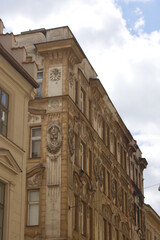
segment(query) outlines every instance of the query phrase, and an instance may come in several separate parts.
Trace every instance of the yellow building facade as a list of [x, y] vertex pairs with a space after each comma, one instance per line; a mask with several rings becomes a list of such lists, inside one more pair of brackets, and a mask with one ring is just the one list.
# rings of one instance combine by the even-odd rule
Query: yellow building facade
[[154, 210], [150, 205], [145, 204], [144, 209], [145, 209], [146, 223], [145, 222], [146, 230], [146, 240], [160, 240], [160, 217]]
[[16, 48], [16, 42], [13, 34], [3, 34], [3, 30], [4, 26], [2, 20], [0, 20], [0, 240], [20, 240], [24, 239], [24, 218], [25, 210], [24, 212], [25, 190], [26, 168], [26, 150], [27, 128], [28, 106], [29, 100], [34, 98], [34, 88], [38, 87], [37, 83], [34, 79], [33, 73], [36, 73], [36, 67], [35, 63], [25, 62], [26, 56], [24, 48]]
[[134, 139], [122, 120], [97, 76], [97, 75], [72, 33], [68, 27], [47, 30], [43, 29], [25, 32], [16, 36], [17, 46], [25, 46], [28, 56], [38, 64], [37, 80], [40, 86], [36, 94], [36, 98], [29, 103], [28, 130], [28, 139], [26, 187], [25, 239], [46, 240], [132, 240], [145, 239], [145, 220], [143, 186], [143, 171], [146, 167], [147, 163]]

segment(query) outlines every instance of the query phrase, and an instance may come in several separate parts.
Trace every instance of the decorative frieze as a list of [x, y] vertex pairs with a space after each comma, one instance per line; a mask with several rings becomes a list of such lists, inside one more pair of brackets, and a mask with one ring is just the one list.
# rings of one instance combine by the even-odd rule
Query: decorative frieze
[[60, 99], [51, 99], [53, 100], [49, 100], [48, 104], [48, 108], [51, 109], [55, 109], [53, 110], [58, 109], [62, 107], [62, 100]]
[[31, 124], [37, 123], [35, 124], [41, 123], [41, 116], [39, 115], [35, 115], [28, 112], [28, 123]]

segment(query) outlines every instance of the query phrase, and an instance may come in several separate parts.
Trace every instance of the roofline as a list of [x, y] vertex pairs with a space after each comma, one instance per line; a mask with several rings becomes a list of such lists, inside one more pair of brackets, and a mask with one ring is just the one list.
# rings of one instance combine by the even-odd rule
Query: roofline
[[106, 91], [106, 90], [102, 84], [99, 78], [90, 78], [91, 81], [98, 81], [101, 86], [103, 89], [105, 93], [105, 94], [109, 100], [109, 101], [117, 114], [120, 121], [123, 125], [124, 129], [125, 127], [126, 132], [125, 135], [128, 136], [126, 134], [128, 134], [131, 139], [134, 139], [131, 133], [127, 127], [126, 126], [124, 122], [118, 112], [110, 98], [107, 92]]
[[12, 56], [2, 45], [1, 43], [0, 45], [0, 53], [14, 68], [29, 82], [34, 88], [38, 88], [39, 86], [39, 85], [30, 75]]
[[160, 221], [160, 217], [156, 211], [148, 204], [144, 203], [144, 205], [150, 209], [150, 210], [154, 212], [159, 219]]
[[[75, 37], [73, 33], [69, 27], [69, 26], [66, 25], [66, 26], [59, 27], [47, 29], [44, 28], [32, 30], [25, 31], [20, 34], [14, 35], [17, 36], [23, 35], [27, 34], [25, 35], [30, 34], [32, 34], [40, 32], [44, 34], [46, 37], [46, 32], [49, 31], [57, 29], [68, 28], [68, 29], [73, 37], [73, 38], [75, 41], [80, 50], [84, 56], [87, 60], [93, 71], [95, 72], [96, 76], [98, 76], [95, 70], [88, 59], [86, 55], [81, 47], [79, 43]], [[65, 40], [66, 39], [62, 39], [60, 40]], [[58, 41], [59, 41], [59, 40], [55, 40]], [[51, 40], [50, 42], [52, 42]]]

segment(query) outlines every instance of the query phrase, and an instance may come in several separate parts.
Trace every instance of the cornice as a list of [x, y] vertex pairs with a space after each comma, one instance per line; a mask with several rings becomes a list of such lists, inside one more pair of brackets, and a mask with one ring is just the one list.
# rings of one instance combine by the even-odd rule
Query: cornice
[[75, 62], [79, 63], [85, 58], [85, 54], [82, 51], [77, 43], [74, 38], [70, 38], [68, 39], [64, 39], [52, 41], [40, 43], [35, 44], [36, 47], [39, 53], [42, 54], [49, 52], [54, 52], [52, 51], [59, 50], [72, 49], [73, 52], [77, 59], [77, 61]]

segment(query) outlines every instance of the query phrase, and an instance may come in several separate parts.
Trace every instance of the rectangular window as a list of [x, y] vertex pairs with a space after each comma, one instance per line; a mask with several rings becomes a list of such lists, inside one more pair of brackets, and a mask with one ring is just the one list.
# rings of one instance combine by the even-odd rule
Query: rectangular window
[[2, 182], [0, 182], [0, 240], [4, 239], [3, 238], [3, 232], [4, 218], [4, 208], [5, 194], [5, 184]]
[[106, 193], [108, 197], [109, 198], [110, 198], [111, 188], [110, 174], [107, 170], [107, 184]]
[[37, 128], [31, 128], [31, 139], [30, 154], [30, 158], [39, 158], [41, 155], [41, 128], [39, 127], [35, 127]]
[[125, 193], [125, 197], [124, 195], [125, 199], [125, 213], [127, 217], [128, 211], [128, 199], [126, 191]]
[[39, 225], [39, 190], [30, 190], [28, 193], [28, 222], [27, 220], [28, 226], [32, 226]]
[[78, 81], [76, 79], [75, 84], [75, 103], [78, 104]]
[[106, 192], [106, 180], [105, 169], [106, 168], [102, 167], [102, 180], [103, 178], [102, 185], [102, 190], [105, 195]]
[[115, 240], [119, 240], [119, 233], [118, 229], [115, 229], [115, 232], [116, 236]]
[[80, 157], [81, 169], [85, 171], [86, 169], [85, 163], [86, 165], [85, 160], [85, 147], [84, 143], [81, 142], [80, 145]]
[[75, 163], [78, 167], [79, 165], [79, 148], [78, 137], [76, 133], [75, 136]]
[[105, 126], [105, 143], [108, 148], [109, 146], [110, 143], [108, 142], [110, 141], [109, 137], [110, 139], [109, 134], [109, 127], [107, 123]]
[[92, 177], [92, 153], [90, 149], [89, 152], [89, 176]]
[[89, 120], [91, 123], [92, 119], [92, 103], [90, 99], [89, 101]]
[[74, 228], [77, 232], [79, 228], [79, 200], [77, 195], [75, 195], [75, 209], [74, 216], [75, 220], [74, 218], [74, 225], [75, 223]]
[[87, 218], [86, 205], [83, 201], [82, 203], [81, 218], [81, 234], [86, 236], [87, 230]]
[[85, 93], [83, 89], [81, 87], [81, 99], [80, 97], [81, 100], [80, 105], [81, 103], [80, 108], [81, 106], [81, 110], [84, 114], [85, 112]]
[[41, 71], [39, 72], [37, 72], [37, 81], [39, 84], [39, 88], [37, 88], [36, 97], [37, 98], [43, 97], [42, 96], [42, 86], [43, 76], [43, 72]]
[[112, 228], [110, 223], [108, 223], [108, 240], [112, 240]]
[[92, 215], [92, 209], [93, 208], [89, 207], [89, 240], [92, 240], [93, 239], [92, 235], [93, 237], [93, 229], [92, 224], [93, 226]]
[[107, 223], [105, 219], [103, 219], [103, 231], [104, 235], [103, 236], [103, 240], [107, 240]]
[[0, 87], [0, 133], [5, 136], [7, 136], [7, 132], [8, 118], [8, 112], [9, 98], [8, 94], [3, 90]]

